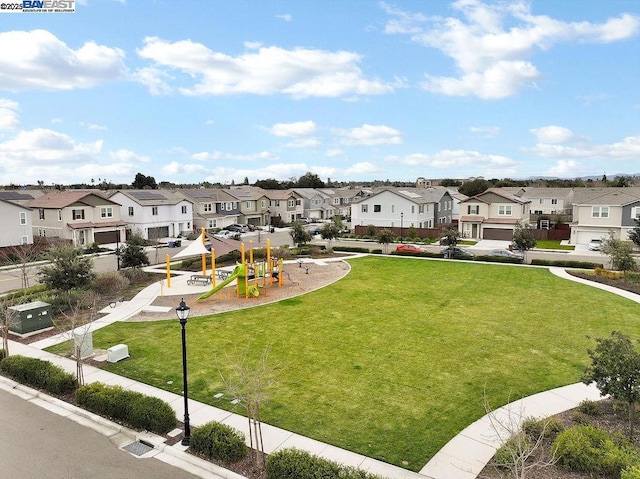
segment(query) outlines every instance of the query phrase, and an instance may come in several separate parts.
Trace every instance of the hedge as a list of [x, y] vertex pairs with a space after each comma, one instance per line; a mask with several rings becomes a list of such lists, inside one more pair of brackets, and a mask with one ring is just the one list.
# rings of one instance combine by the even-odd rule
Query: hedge
[[506, 257], [494, 256], [481, 255], [473, 257], [473, 259], [478, 261], [498, 263], [523, 264], [523, 258], [516, 258]]
[[269, 455], [266, 464], [266, 479], [382, 479], [381, 476], [369, 473], [361, 469], [341, 465], [337, 463], [308, 453], [294, 448], [289, 448], [278, 451]]
[[79, 388], [76, 394], [77, 403], [90, 411], [136, 429], [145, 430], [159, 434], [165, 434], [176, 427], [177, 421], [173, 409], [165, 402], [158, 398], [144, 395], [138, 392], [125, 390], [119, 386], [111, 386], [96, 382]]
[[583, 262], [579, 261], [567, 260], [555, 260], [533, 259], [531, 263], [532, 265], [551, 266], [566, 267], [573, 268], [588, 269], [603, 268], [603, 264], [599, 263]]
[[18, 382], [35, 388], [40, 389], [55, 395], [61, 395], [72, 393], [77, 387], [75, 375], [66, 372], [61, 368], [47, 361], [18, 355], [5, 357], [0, 363], [0, 369], [4, 374]]
[[358, 253], [370, 253], [370, 249], [366, 247], [344, 246], [336, 246], [332, 249], [335, 251], [351, 252]]
[[206, 424], [200, 427], [195, 428], [191, 435], [190, 448], [195, 453], [200, 454], [208, 458], [218, 460], [224, 463], [232, 463], [237, 462], [245, 458], [248, 453], [248, 449], [246, 445], [244, 436], [242, 433], [231, 427], [221, 423], [213, 421]]

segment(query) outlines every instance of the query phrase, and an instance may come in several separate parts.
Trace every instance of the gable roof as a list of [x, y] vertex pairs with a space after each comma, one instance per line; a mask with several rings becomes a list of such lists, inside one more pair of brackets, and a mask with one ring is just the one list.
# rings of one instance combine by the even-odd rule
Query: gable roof
[[499, 188], [490, 188], [485, 191], [479, 194], [460, 201], [460, 203], [479, 201], [487, 204], [491, 203], [482, 198], [482, 197], [490, 194], [494, 194], [514, 203], [523, 204], [531, 203], [531, 201], [520, 197], [516, 195]]
[[640, 187], [609, 188], [604, 187], [600, 188], [575, 188], [574, 205], [600, 205], [623, 206], [640, 200]]
[[142, 206], [174, 205], [178, 204], [183, 201], [191, 201], [179, 196], [168, 190], [120, 190], [117, 192], [123, 195]]
[[26, 206], [33, 208], [50, 208], [58, 209], [67, 207], [78, 203], [82, 203], [92, 207], [95, 206], [89, 202], [90, 197], [97, 198], [101, 204], [108, 204], [119, 205], [119, 204], [96, 193], [80, 190], [71, 190], [69, 191], [58, 191], [50, 192], [35, 199], [27, 203]]

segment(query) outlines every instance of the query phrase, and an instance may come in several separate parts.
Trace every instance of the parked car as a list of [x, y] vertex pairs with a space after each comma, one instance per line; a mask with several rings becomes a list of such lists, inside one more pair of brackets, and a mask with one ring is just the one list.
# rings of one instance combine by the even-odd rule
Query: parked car
[[225, 229], [213, 234], [214, 237], [222, 239], [237, 239], [239, 235], [238, 232], [236, 232]]
[[239, 233], [244, 233], [248, 231], [248, 229], [243, 225], [237, 224], [233, 224], [226, 227], [227, 230]]
[[474, 254], [471, 252], [461, 248], [457, 247], [451, 248], [447, 247], [440, 251], [444, 258], [458, 258], [462, 259], [469, 258], [474, 258]]
[[602, 241], [602, 239], [593, 239], [589, 242], [588, 246], [588, 250], [591, 251], [601, 251], [603, 246]]
[[420, 253], [428, 251], [424, 248], [418, 245], [412, 244], [401, 244], [396, 247], [396, 251], [401, 252]]
[[321, 227], [315, 226], [310, 228], [309, 227], [308, 232], [312, 235], [317, 235], [321, 233], [322, 229]]
[[492, 250], [487, 252], [483, 254], [483, 256], [496, 257], [513, 259], [523, 261], [523, 256], [512, 252], [505, 249], [499, 249], [497, 250]]

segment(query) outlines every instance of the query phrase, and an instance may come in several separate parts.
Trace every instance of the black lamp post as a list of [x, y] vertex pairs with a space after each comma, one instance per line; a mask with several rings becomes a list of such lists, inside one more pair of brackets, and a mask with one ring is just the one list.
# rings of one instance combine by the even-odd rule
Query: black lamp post
[[183, 383], [184, 411], [184, 436], [181, 444], [188, 447], [190, 443], [190, 429], [188, 407], [188, 390], [187, 369], [186, 346], [186, 331], [185, 329], [190, 311], [190, 308], [185, 304], [183, 297], [179, 305], [175, 310], [181, 326], [182, 342]]
[[400, 234], [400, 238], [401, 244], [403, 241], [403, 212], [400, 213], [401, 221]]
[[119, 244], [119, 238], [117, 241], [115, 252], [115, 254], [117, 258], [117, 269], [119, 272], [120, 268], [120, 258], [121, 252]]

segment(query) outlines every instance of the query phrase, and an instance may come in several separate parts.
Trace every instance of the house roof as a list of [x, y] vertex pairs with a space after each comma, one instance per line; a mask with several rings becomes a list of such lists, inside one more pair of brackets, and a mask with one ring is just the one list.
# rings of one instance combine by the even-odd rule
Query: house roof
[[238, 200], [243, 201], [254, 201], [267, 196], [262, 188], [255, 187], [249, 186], [243, 187], [234, 187], [228, 190], [229, 194]]
[[106, 221], [104, 222], [98, 222], [100, 223], [91, 222], [68, 223], [68, 226], [72, 229], [81, 229], [96, 228], [127, 226], [127, 223], [123, 221]]
[[579, 205], [598, 205], [621, 206], [640, 200], [640, 187], [626, 187], [624, 188], [576, 188], [574, 196], [574, 204]]
[[58, 209], [67, 207], [79, 203], [83, 203], [89, 206], [95, 206], [88, 202], [89, 198], [97, 198], [100, 204], [108, 204], [119, 205], [119, 204], [102, 196], [98, 193], [80, 190], [71, 190], [69, 191], [56, 191], [47, 193], [27, 203], [26, 206], [33, 208], [45, 208]]
[[234, 202], [238, 200], [227, 192], [229, 191], [219, 188], [192, 188], [190, 189], [183, 189], [175, 190], [176, 194], [183, 195], [187, 197], [195, 203], [218, 202]]
[[27, 191], [17, 190], [0, 190], [0, 200], [17, 205], [21, 205], [22, 206], [31, 201], [41, 194], [34, 195]]
[[436, 203], [440, 201], [443, 195], [448, 194], [450, 195], [449, 191], [443, 187], [435, 186], [437, 187], [419, 188], [413, 188], [409, 187], [397, 188], [385, 187], [376, 191], [369, 196], [361, 197], [355, 200], [354, 203], [358, 203], [375, 197], [376, 196], [385, 192], [389, 192], [417, 204]]
[[490, 188], [485, 191], [479, 194], [460, 201], [462, 203], [466, 202], [479, 201], [486, 203], [491, 203], [481, 198], [489, 194], [494, 194], [510, 201], [514, 203], [523, 204], [530, 203], [531, 201], [520, 197], [508, 192], [503, 189], [497, 188]]
[[117, 192], [123, 195], [142, 206], [174, 205], [178, 204], [183, 201], [190, 201], [168, 190], [151, 190], [143, 189], [141, 190], [120, 190]]
[[503, 187], [502, 190], [520, 197], [527, 198], [564, 198], [575, 190], [572, 188], [560, 188], [562, 187], [555, 188], [533, 187]]

